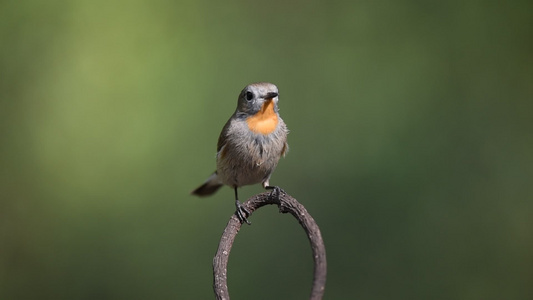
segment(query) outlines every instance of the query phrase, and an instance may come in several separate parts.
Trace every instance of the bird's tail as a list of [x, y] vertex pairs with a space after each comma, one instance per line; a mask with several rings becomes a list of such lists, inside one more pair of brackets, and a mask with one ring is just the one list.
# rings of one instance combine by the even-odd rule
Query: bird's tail
[[202, 197], [211, 195], [217, 191], [223, 184], [218, 177], [217, 173], [215, 171], [205, 182], [205, 183], [191, 192], [192, 195], [194, 195]]

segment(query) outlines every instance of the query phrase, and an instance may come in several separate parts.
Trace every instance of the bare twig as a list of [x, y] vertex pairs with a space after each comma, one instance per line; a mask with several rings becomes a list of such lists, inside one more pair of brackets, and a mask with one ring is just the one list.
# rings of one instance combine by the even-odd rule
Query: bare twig
[[[256, 195], [247, 200], [243, 205], [251, 212], [267, 204], [277, 204], [281, 213], [291, 213], [299, 222], [307, 234], [311, 245], [314, 262], [314, 274], [312, 290], [310, 298], [312, 300], [322, 299], [325, 290], [326, 274], [326, 255], [324, 243], [318, 226], [312, 217], [309, 215], [304, 206], [288, 194], [282, 192], [279, 197], [271, 197], [269, 192]], [[222, 235], [217, 252], [213, 260], [214, 281], [213, 286], [216, 298], [226, 300], [230, 299], [227, 284], [227, 267], [229, 255], [235, 238], [242, 225], [235, 214], [230, 219]]]

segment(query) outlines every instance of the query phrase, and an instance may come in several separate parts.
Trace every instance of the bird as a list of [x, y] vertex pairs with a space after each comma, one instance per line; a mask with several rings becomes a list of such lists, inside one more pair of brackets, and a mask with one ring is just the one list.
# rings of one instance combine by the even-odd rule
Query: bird
[[236, 109], [224, 126], [218, 139], [216, 158], [216, 169], [203, 184], [191, 192], [191, 194], [202, 197], [211, 195], [224, 185], [234, 188], [236, 213], [241, 223], [251, 224], [247, 218], [251, 213], [242, 205], [238, 198], [238, 188], [243, 186], [261, 183], [263, 188], [272, 190], [271, 195], [280, 195], [283, 190], [277, 186], [271, 186], [269, 181], [281, 157], [284, 157], [288, 150], [287, 136], [289, 131], [285, 123], [280, 117], [278, 108], [279, 92], [276, 85], [266, 82], [248, 84], [239, 94]]

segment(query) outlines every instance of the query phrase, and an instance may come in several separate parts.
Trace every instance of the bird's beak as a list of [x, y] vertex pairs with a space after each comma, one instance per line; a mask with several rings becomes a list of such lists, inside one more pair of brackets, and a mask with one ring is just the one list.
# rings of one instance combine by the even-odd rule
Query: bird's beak
[[267, 94], [266, 93], [265, 99], [268, 100], [276, 98], [278, 95], [278, 93], [271, 92]]
[[274, 98], [278, 96], [278, 93], [273, 92], [269, 92], [264, 98], [267, 100], [273, 99]]

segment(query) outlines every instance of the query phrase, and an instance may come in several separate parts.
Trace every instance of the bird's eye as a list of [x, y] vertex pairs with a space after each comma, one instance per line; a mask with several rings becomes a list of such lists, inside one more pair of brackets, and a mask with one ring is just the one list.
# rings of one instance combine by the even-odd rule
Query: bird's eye
[[254, 95], [252, 92], [248, 91], [247, 93], [246, 91], [246, 99], [247, 101], [251, 101], [253, 99]]

